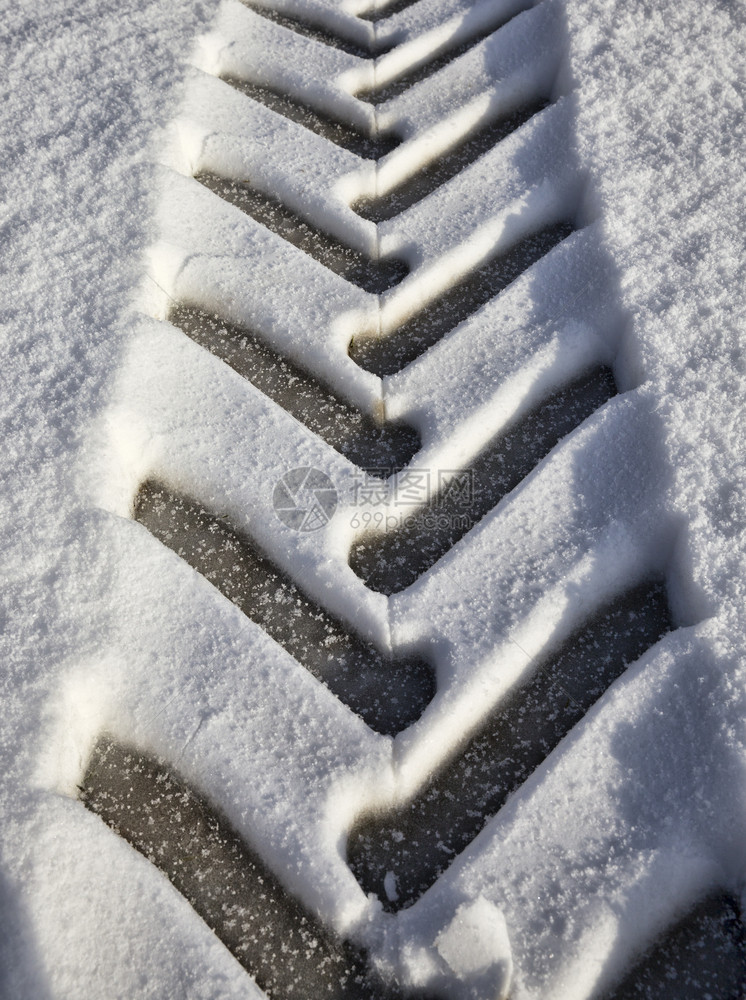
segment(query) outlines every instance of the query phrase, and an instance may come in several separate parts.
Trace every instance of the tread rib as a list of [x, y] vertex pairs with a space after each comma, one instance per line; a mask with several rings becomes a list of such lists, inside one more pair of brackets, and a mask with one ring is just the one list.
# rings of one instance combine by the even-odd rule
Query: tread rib
[[423, 508], [407, 516], [400, 528], [363, 537], [352, 546], [349, 564], [371, 589], [387, 594], [397, 593], [410, 585], [436, 562], [528, 475], [562, 438], [616, 394], [616, 386], [610, 369], [599, 367], [556, 392], [516, 425], [500, 435]]
[[403, 995], [395, 985], [384, 984], [367, 965], [364, 953], [333, 936], [312, 914], [305, 910], [217, 810], [184, 782], [172, 768], [152, 757], [103, 736], [95, 746], [79, 793], [82, 803], [160, 869], [272, 1000], [303, 1000], [323, 997], [332, 1000], [396, 1000]]
[[434, 675], [429, 664], [415, 656], [387, 658], [374, 647], [356, 637], [302, 593], [298, 587], [257, 550], [251, 540], [221, 519], [187, 498], [178, 495], [159, 483], [147, 482], [140, 488], [135, 507], [135, 519], [190, 565], [270, 635], [375, 731], [393, 736], [416, 720], [435, 694]]
[[354, 250], [300, 218], [279, 200], [259, 193], [246, 182], [222, 177], [213, 173], [203, 172], [195, 175], [196, 180], [211, 191], [345, 279], [373, 294], [380, 294], [399, 283], [409, 272], [408, 266], [402, 261], [394, 259], [373, 260]]
[[[522, 784], [627, 667], [673, 627], [663, 585], [655, 582], [640, 585], [601, 610], [537, 668], [529, 679], [508, 696], [479, 731], [469, 738], [456, 757], [437, 771], [411, 802], [387, 813], [362, 817], [349, 836], [347, 861], [365, 892], [375, 892], [390, 912], [411, 905], [426, 890], [504, 804], [508, 796]], [[395, 875], [396, 894], [386, 890], [391, 884], [390, 871]]]
[[309, 374], [269, 348], [249, 330], [227, 322], [194, 306], [180, 305], [171, 309], [168, 319], [197, 343], [222, 360], [339, 452], [362, 469], [387, 468], [395, 472], [406, 466], [420, 448], [420, 437], [414, 429], [402, 423], [379, 424], [323, 386]]

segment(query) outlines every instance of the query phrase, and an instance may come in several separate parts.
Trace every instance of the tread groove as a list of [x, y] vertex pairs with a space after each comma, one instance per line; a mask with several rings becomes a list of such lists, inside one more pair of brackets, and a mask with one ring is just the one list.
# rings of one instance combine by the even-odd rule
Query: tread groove
[[377, 136], [371, 136], [349, 123], [334, 118], [289, 95], [280, 93], [269, 87], [230, 75], [224, 75], [220, 79], [249, 98], [316, 134], [364, 159], [377, 160], [398, 147], [402, 141], [400, 137], [391, 133], [383, 133]]
[[382, 983], [367, 965], [365, 954], [347, 942], [336, 939], [312, 914], [305, 910], [217, 810], [185, 782], [172, 768], [150, 756], [103, 736], [95, 746], [81, 786], [80, 801], [163, 873], [272, 1000], [305, 1000], [324, 997], [333, 1000], [396, 1000], [403, 995], [396, 986]]
[[375, 731], [393, 736], [417, 720], [436, 692], [432, 667], [418, 656], [387, 657], [370, 644], [357, 637], [315, 603], [228, 521], [204, 509], [201, 505], [150, 480], [141, 487], [135, 503], [135, 519], [202, 576], [266, 632]]
[[359, 539], [351, 548], [350, 565], [371, 589], [388, 595], [402, 591], [438, 561], [538, 465], [559, 441], [617, 393], [612, 372], [607, 368], [597, 368], [554, 393], [514, 426], [498, 436], [455, 479], [453, 485], [438, 492], [425, 507], [408, 515], [402, 526], [388, 532], [370, 534]]
[[[654, 582], [639, 585], [598, 612], [540, 664], [528, 680], [508, 695], [477, 733], [471, 736], [452, 760], [438, 770], [410, 802], [389, 812], [362, 817], [350, 833], [348, 844], [348, 862], [365, 893], [375, 893], [390, 913], [413, 904], [500, 809], [510, 794], [521, 786], [631, 662], [635, 661], [673, 627], [663, 584]], [[392, 899], [386, 888], [394, 871], [397, 897]]]
[[360, 58], [370, 58], [383, 53], [389, 49], [376, 49], [364, 46], [354, 39], [310, 23], [298, 17], [241, 1], [254, 13], [289, 30], [306, 37]]
[[349, 351], [350, 357], [363, 368], [381, 377], [396, 374], [502, 291], [526, 270], [543, 257], [574, 231], [573, 225], [567, 221], [549, 226], [520, 241], [504, 253], [499, 254], [469, 273], [395, 330], [383, 336], [359, 337], [352, 340]]
[[378, 6], [377, 4], [367, 11], [356, 15], [361, 19], [373, 23], [377, 23], [403, 11], [416, 4], [419, 0], [394, 0], [391, 3]]
[[171, 309], [168, 320], [198, 344], [223, 361], [340, 453], [363, 469], [389, 468], [393, 473], [405, 467], [419, 450], [421, 444], [419, 434], [406, 424], [389, 422], [380, 424], [337, 396], [308, 373], [273, 351], [248, 329], [225, 321], [220, 317], [189, 305], [180, 305]]
[[523, 125], [549, 105], [547, 100], [539, 100], [498, 118], [470, 133], [456, 145], [386, 194], [373, 198], [360, 200], [352, 205], [353, 210], [364, 219], [377, 223], [390, 220], [424, 199]]
[[708, 996], [714, 1000], [742, 1000], [746, 994], [746, 930], [740, 918], [740, 906], [732, 896], [717, 893], [702, 901], [657, 940], [614, 990], [604, 995], [603, 1000], [705, 1000]]
[[194, 175], [196, 180], [208, 189], [343, 278], [370, 293], [378, 295], [399, 283], [410, 271], [405, 262], [395, 259], [373, 260], [354, 250], [302, 219], [278, 199], [264, 195], [252, 188], [248, 182], [222, 177], [214, 173], [202, 172]]
[[415, 85], [430, 77], [507, 25], [515, 15], [511, 15], [497, 20], [486, 27], [481, 28], [457, 43], [447, 43], [425, 62], [410, 69], [405, 70], [389, 82], [369, 88], [358, 90], [355, 95], [358, 99], [377, 106], [385, 103], [400, 95]]

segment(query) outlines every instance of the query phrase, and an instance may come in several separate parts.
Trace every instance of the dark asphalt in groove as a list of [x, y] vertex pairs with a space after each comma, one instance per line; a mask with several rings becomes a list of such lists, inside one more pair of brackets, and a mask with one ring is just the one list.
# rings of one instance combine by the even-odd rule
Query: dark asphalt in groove
[[370, 533], [361, 537], [353, 546], [350, 553], [350, 565], [370, 589], [387, 594], [400, 592], [413, 583], [466, 534], [537, 466], [559, 441], [617, 393], [612, 371], [599, 366], [551, 395], [532, 411], [503, 433], [497, 435], [483, 451], [425, 506], [408, 514], [401, 527], [382, 533]]
[[388, 658], [372, 645], [353, 635], [344, 625], [313, 602], [265, 556], [260, 553], [252, 541], [227, 522], [196, 503], [154, 482], [145, 482], [136, 497], [135, 519], [203, 576], [256, 623], [377, 732], [394, 735], [411, 725], [422, 713], [435, 695], [435, 680], [432, 666], [416, 656]]
[[391, 46], [379, 47], [366, 47], [354, 38], [344, 36], [338, 29], [333, 32], [327, 28], [313, 24], [298, 17], [268, 9], [242, 0], [245, 5], [255, 13], [296, 33], [358, 57], [368, 59], [390, 50]]
[[333, 936], [316, 917], [303, 908], [215, 808], [189, 786], [169, 766], [155, 759], [103, 736], [95, 746], [79, 793], [82, 803], [156, 866], [170, 881], [272, 1000], [398, 1000], [405, 995], [394, 985], [384, 984], [368, 966], [364, 953]]
[[[522, 785], [626, 668], [673, 628], [663, 583], [643, 583], [605, 606], [535, 668], [528, 679], [502, 701], [479, 730], [467, 739], [452, 759], [437, 770], [411, 801], [393, 810], [361, 817], [349, 834], [347, 861], [365, 893], [375, 893], [390, 913], [412, 905], [467, 846], [504, 804], [508, 796]], [[392, 872], [396, 896], [385, 891], [392, 879]]]
[[395, 134], [389, 133], [372, 136], [346, 122], [339, 121], [295, 98], [278, 92], [266, 86], [240, 79], [234, 76], [227, 75], [220, 78], [226, 83], [253, 100], [335, 144], [365, 159], [378, 160], [401, 144], [401, 138]]
[[486, 27], [478, 29], [456, 43], [447, 43], [424, 63], [404, 71], [389, 82], [371, 88], [361, 89], [354, 95], [359, 99], [377, 106], [398, 96], [416, 84], [428, 78], [505, 26], [515, 15], [508, 17], [502, 17]]
[[393, 0], [395, 1], [387, 4], [381, 3], [358, 15], [360, 19], [375, 23], [379, 22], [402, 11], [415, 4], [419, 0]]
[[652, 946], [615, 989], [603, 996], [601, 1000], [713, 1000], [743, 1000], [746, 995], [746, 931], [740, 917], [740, 906], [733, 897], [723, 894], [709, 896], [696, 906]]
[[526, 270], [572, 233], [575, 229], [568, 221], [549, 226], [539, 232], [525, 238], [506, 251], [497, 255], [449, 287], [429, 304], [393, 331], [382, 336], [361, 336], [352, 340], [349, 350], [350, 357], [363, 368], [381, 377], [397, 373], [502, 291]]
[[346, 280], [372, 294], [380, 294], [401, 282], [410, 271], [405, 261], [394, 259], [372, 259], [354, 250], [301, 218], [278, 199], [267, 196], [255, 190], [247, 182], [222, 177], [213, 173], [203, 172], [195, 175], [195, 179], [208, 189]]
[[337, 396], [312, 376], [266, 346], [261, 339], [246, 329], [224, 321], [219, 317], [192, 306], [180, 305], [170, 311], [168, 319], [196, 342], [226, 363], [332, 447], [362, 469], [385, 469], [397, 471], [405, 467], [419, 450], [421, 441], [418, 432], [405, 424], [388, 422], [380, 424]]
[[502, 116], [468, 133], [464, 139], [389, 192], [376, 198], [361, 200], [352, 205], [353, 210], [366, 220], [378, 223], [389, 220], [422, 200], [483, 155], [547, 106], [547, 100], [538, 100], [519, 109], [506, 116]]

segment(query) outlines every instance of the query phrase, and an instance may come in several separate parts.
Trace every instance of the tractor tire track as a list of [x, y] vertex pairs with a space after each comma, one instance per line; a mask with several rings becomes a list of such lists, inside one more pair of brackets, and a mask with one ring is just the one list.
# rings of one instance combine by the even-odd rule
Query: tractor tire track
[[[350, 337], [349, 356], [358, 367], [382, 380], [380, 410], [374, 415], [351, 403], [331, 372], [324, 381], [275, 350], [264, 334], [188, 297], [173, 299], [167, 319], [359, 468], [395, 477], [415, 465], [423, 440], [415, 422], [385, 420], [386, 378], [405, 370], [576, 232], [576, 212], [558, 216], [556, 201], [537, 207], [523, 234], [496, 242], [490, 252], [431, 291], [398, 321], [382, 323], [382, 316], [418, 275], [405, 255], [382, 254], [379, 230], [373, 252], [329, 234], [310, 211], [291, 210], [281, 197], [261, 192], [249, 177], [196, 168], [193, 179], [222, 200], [369, 296], [371, 327]], [[631, 664], [674, 628], [663, 580], [642, 579], [593, 612], [561, 645], [548, 653], [454, 751], [434, 752], [432, 773], [410, 799], [357, 816], [346, 845], [349, 864], [364, 893], [375, 893], [390, 914], [414, 904]], [[392, 980], [380, 981], [360, 947], [339, 940], [302, 906], [221, 816], [219, 807], [186, 785], [171, 766], [102, 735], [89, 762], [81, 793], [82, 802], [158, 866], [271, 997], [397, 998], [412, 991]], [[438, 692], [433, 667], [419, 650], [383, 652], [329, 612], [263, 552], [259, 544], [198, 498], [180, 494], [154, 476], [140, 483], [132, 514], [139, 523], [211, 583], [377, 732], [392, 737], [417, 724]], [[263, 20], [293, 38], [349, 56], [356, 73], [370, 64], [374, 83], [351, 89], [360, 105], [350, 117], [314, 92], [280, 88], [269, 79], [222, 71], [217, 76], [248, 99], [373, 165], [378, 172], [415, 142], [382, 107], [421, 86], [437, 85], [437, 75], [517, 20], [522, 5], [478, 3], [461, 28], [423, 39], [398, 37], [395, 19], [413, 0], [395, 2], [359, 16], [354, 30], [337, 32], [283, 9], [252, 8]], [[618, 391], [611, 368], [600, 362], [581, 366], [516, 421], [503, 426], [459, 469], [474, 485], [466, 504], [457, 489], [439, 491], [400, 529], [358, 535], [350, 549], [350, 564], [369, 590], [388, 595], [403, 592], [433, 567], [535, 469]], [[462, 173], [540, 119], [551, 106], [542, 82], [506, 113], [491, 112], [381, 190], [350, 198], [349, 209], [367, 224], [395, 233], [400, 215], [431, 210], [428, 198], [456, 188]], [[676, 956], [709, 934], [719, 941], [728, 985], [741, 973], [731, 951], [740, 933], [719, 904], [694, 911], [666, 947]], [[613, 996], [641, 995], [667, 975], [659, 950]], [[365, 45], [365, 23], [373, 25], [372, 41]], [[708, 985], [718, 977], [708, 969]]]

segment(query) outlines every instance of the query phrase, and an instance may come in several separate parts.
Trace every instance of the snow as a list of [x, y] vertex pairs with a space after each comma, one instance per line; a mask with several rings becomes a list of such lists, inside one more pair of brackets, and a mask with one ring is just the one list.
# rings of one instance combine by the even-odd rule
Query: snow
[[287, 31], [237, 2], [217, 6], [213, 31], [201, 37], [195, 57], [195, 64], [201, 69], [216, 76], [227, 75], [261, 83], [302, 100], [308, 88], [309, 65], [317, 66], [318, 78], [314, 80], [314, 88], [329, 110], [363, 128], [372, 124], [374, 113], [371, 107], [355, 99], [341, 83], [343, 76], [354, 72], [357, 85], [373, 84], [372, 68], [368, 61]]
[[[195, 169], [247, 170], [270, 192], [275, 148], [284, 150], [276, 193], [361, 248], [371, 247], [372, 231], [347, 205], [371, 184], [370, 166], [256, 106], [239, 121], [246, 100], [213, 77], [235, 72], [273, 83], [365, 124], [374, 113], [348, 92], [371, 74], [359, 59], [288, 33], [235, 1], [54, 1], [4, 5], [2, 135], [2, 421], [0, 546], [3, 584], [0, 883], [3, 995], [32, 998], [261, 996], [246, 974], [165, 878], [74, 800], [92, 743], [102, 731], [168, 758], [197, 788], [205, 789], [284, 882], [331, 927], [369, 945], [378, 961], [413, 984], [486, 1000], [510, 987], [513, 1000], [580, 999], [600, 994], [665, 927], [712, 887], [744, 893], [746, 580], [744, 288], [746, 14], [739, 4], [665, 0], [546, 0], [380, 112], [401, 121], [406, 141], [385, 160], [392, 178], [453, 141], [469, 123], [510, 106], [518, 90], [541, 96], [559, 62], [555, 104], [420, 205], [381, 226], [383, 248], [407, 253], [414, 272], [384, 298], [384, 323], [406, 314], [507, 237], [568, 211], [588, 225], [403, 372], [381, 382], [346, 357], [349, 336], [378, 324], [377, 298], [351, 287], [188, 178]], [[348, 566], [355, 469], [233, 372], [163, 322], [173, 297], [243, 320], [363, 408], [413, 420], [424, 435], [417, 467], [435, 470], [469, 458], [512, 418], [592, 363], [612, 363], [621, 394], [593, 416], [414, 586], [390, 599], [368, 591]], [[665, 574], [678, 629], [631, 667], [420, 901], [394, 918], [365, 896], [343, 860], [345, 833], [361, 810], [402, 800], [532, 665], [593, 610], [649, 573]], [[385, 648], [422, 648], [436, 664], [440, 692], [421, 720], [394, 740], [374, 734], [266, 635], [130, 517], [136, 488], [151, 474], [234, 518], [323, 605]], [[274, 517], [271, 488], [287, 469], [309, 465], [328, 470], [341, 496], [330, 528], [301, 536]], [[383, 27], [423, 55], [462, 29], [471, 5], [422, 0]], [[273, 6], [372, 37], [351, 16], [360, 5], [287, 0]], [[430, 96], [450, 85], [465, 115], [443, 122]], [[526, 63], [519, 48], [538, 33], [542, 40]], [[497, 8], [482, 0], [472, 17], [492, 16]], [[448, 11], [447, 27], [417, 40]]]
[[355, 214], [348, 205], [362, 193], [364, 184], [375, 184], [375, 164], [370, 160], [367, 171], [361, 168], [360, 159], [350, 151], [332, 145], [323, 138], [297, 126], [256, 102], [249, 102], [238, 92], [226, 91], [224, 83], [197, 70], [186, 83], [181, 114], [174, 124], [173, 167], [188, 176], [204, 171], [214, 171], [227, 176], [250, 176], [256, 189], [279, 198], [287, 206], [297, 212], [305, 212], [314, 223], [331, 229], [331, 234], [371, 256], [375, 255], [376, 237], [374, 225]]
[[452, 969], [462, 978], [467, 979], [475, 974], [483, 974], [500, 963], [503, 983], [499, 983], [492, 991], [497, 994], [510, 980], [510, 949], [504, 916], [493, 904], [480, 896], [473, 903], [461, 905], [450, 924], [437, 936], [436, 943], [438, 951]]

